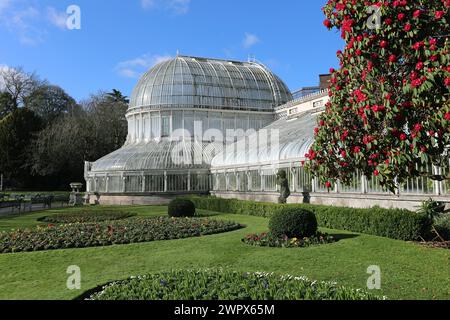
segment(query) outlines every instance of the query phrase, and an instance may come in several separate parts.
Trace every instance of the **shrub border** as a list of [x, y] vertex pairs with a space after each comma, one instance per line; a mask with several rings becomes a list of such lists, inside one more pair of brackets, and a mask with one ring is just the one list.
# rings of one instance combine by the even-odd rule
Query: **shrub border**
[[286, 206], [309, 210], [315, 213], [319, 226], [325, 228], [335, 229], [372, 235], [407, 241], [415, 241], [424, 238], [429, 234], [432, 222], [426, 215], [404, 209], [387, 209], [376, 207], [369, 209], [365, 209], [306, 204], [279, 204], [239, 200], [235, 199], [225, 199], [214, 197], [189, 196], [188, 198], [200, 209], [225, 213], [232, 213], [236, 214], [257, 216], [269, 218]]

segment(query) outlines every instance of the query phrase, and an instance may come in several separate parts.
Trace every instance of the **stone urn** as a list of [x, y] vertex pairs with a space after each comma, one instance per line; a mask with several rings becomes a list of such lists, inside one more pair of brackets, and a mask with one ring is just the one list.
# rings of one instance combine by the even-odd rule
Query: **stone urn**
[[80, 190], [82, 189], [83, 185], [82, 183], [71, 183], [70, 186], [72, 190], [71, 194], [70, 195], [69, 205], [72, 206], [82, 206], [84, 203], [83, 195]]

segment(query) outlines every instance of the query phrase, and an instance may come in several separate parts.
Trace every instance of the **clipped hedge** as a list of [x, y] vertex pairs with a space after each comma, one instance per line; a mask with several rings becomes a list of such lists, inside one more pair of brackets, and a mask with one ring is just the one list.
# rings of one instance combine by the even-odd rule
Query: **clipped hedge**
[[244, 201], [233, 199], [224, 199], [213, 197], [205, 197], [193, 196], [188, 198], [195, 203], [196, 208], [205, 210], [246, 215], [251, 215], [270, 218], [277, 212], [285, 207], [293, 207], [311, 211], [315, 214], [320, 227], [343, 230], [409, 241], [414, 241], [426, 236], [430, 233], [431, 221], [426, 215], [403, 209], [386, 209], [377, 207], [369, 209], [364, 209], [306, 204], [291, 204], [285, 205], [269, 203], [263, 203], [251, 201]]

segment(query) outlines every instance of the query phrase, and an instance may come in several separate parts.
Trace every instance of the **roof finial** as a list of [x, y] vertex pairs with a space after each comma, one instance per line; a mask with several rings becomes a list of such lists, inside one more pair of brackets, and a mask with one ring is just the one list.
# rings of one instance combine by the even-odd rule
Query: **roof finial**
[[180, 53], [178, 48], [177, 51], [176, 56], [179, 57]]

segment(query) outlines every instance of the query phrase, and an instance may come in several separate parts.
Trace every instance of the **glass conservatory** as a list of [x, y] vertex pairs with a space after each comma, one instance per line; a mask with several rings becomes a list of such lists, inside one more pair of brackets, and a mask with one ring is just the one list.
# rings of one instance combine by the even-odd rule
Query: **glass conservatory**
[[[349, 199], [354, 195], [374, 195], [390, 197], [391, 193], [383, 188], [378, 177], [367, 178], [359, 172], [355, 172], [351, 185], [345, 185], [338, 182], [330, 191], [319, 179], [312, 176], [304, 168], [307, 154], [314, 141], [314, 129], [317, 125], [317, 116], [325, 109], [321, 108], [289, 115], [283, 112], [280, 119], [254, 134], [241, 139], [236, 143], [226, 146], [225, 150], [213, 159], [211, 168], [213, 193], [217, 195], [236, 194], [244, 194], [249, 195], [279, 192], [276, 180], [276, 175], [279, 170], [285, 170], [288, 178], [291, 191], [303, 200], [303, 193], [325, 194], [328, 198], [333, 194], [350, 195]], [[449, 193], [448, 180], [442, 181], [435, 181], [426, 176], [409, 178], [397, 188], [396, 196], [447, 197]], [[434, 175], [447, 174], [448, 167], [442, 168], [436, 167], [431, 164], [417, 167], [418, 171]]]
[[95, 162], [85, 164], [85, 175], [88, 193], [107, 194], [186, 193], [206, 192], [211, 189], [210, 168], [212, 160], [215, 156], [225, 150], [225, 146], [236, 141], [250, 132], [258, 130], [273, 122], [275, 108], [293, 99], [288, 87], [279, 78], [263, 65], [255, 62], [242, 62], [182, 56], [160, 63], [144, 74], [133, 91], [128, 111], [126, 116], [128, 123], [128, 135], [125, 146]]

